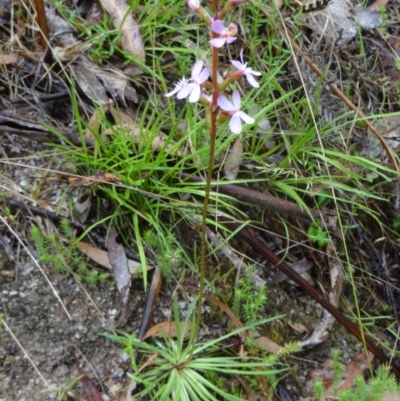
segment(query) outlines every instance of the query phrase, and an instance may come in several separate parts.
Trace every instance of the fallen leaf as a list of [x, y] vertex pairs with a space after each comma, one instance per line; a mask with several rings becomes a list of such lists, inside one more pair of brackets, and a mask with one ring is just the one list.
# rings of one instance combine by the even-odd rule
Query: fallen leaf
[[[158, 296], [161, 286], [162, 281], [162, 277], [160, 269], [156, 267], [153, 275], [150, 287], [147, 294], [145, 306], [141, 323], [138, 334], [138, 339], [142, 340], [144, 335], [145, 335], [153, 316], [154, 311]], [[137, 348], [135, 350], [135, 356], [138, 352]]]
[[95, 24], [99, 22], [103, 19], [103, 11], [100, 5], [97, 1], [93, 1], [93, 2], [86, 16], [86, 26], [90, 26]]
[[[78, 249], [87, 256], [95, 262], [104, 267], [111, 270], [112, 268], [111, 263], [110, 265], [109, 259], [108, 252], [95, 247], [87, 243], [83, 242], [78, 242], [77, 245]], [[141, 274], [142, 272], [141, 263], [128, 259], [128, 266], [130, 274]], [[147, 266], [148, 271], [154, 268], [154, 266]]]
[[90, 212], [91, 207], [92, 205], [91, 196], [87, 195], [83, 201], [79, 202], [77, 201], [73, 203], [73, 217], [82, 224], [85, 223], [86, 220]]
[[380, 401], [400, 401], [400, 392], [398, 391], [386, 391]]
[[69, 185], [77, 187], [84, 186], [89, 186], [99, 182], [106, 183], [111, 183], [120, 182], [121, 180], [118, 176], [112, 173], [109, 173], [100, 171], [95, 174], [96, 175], [84, 177], [69, 176], [68, 179]]
[[117, 401], [138, 401], [138, 399], [137, 398], [132, 396], [132, 392], [136, 389], [137, 385], [134, 381], [131, 385], [126, 388], [123, 392], [118, 395]]
[[364, 373], [368, 368], [374, 357], [373, 353], [366, 353], [362, 352], [354, 357], [345, 367], [342, 377], [342, 381], [339, 383], [334, 383], [325, 391], [324, 398], [333, 397], [341, 391], [353, 388], [355, 379], [357, 376], [364, 375]]
[[103, 401], [103, 398], [102, 398], [100, 393], [93, 381], [93, 380], [88, 377], [78, 365], [78, 371], [81, 376], [81, 380], [84, 393], [87, 401]]
[[268, 338], [264, 336], [259, 337], [255, 339], [257, 345], [265, 350], [270, 353], [276, 354], [280, 352], [283, 348], [276, 343]]
[[223, 168], [224, 173], [227, 179], [232, 180], [236, 179], [237, 175], [239, 171], [242, 159], [243, 147], [242, 141], [241, 139], [241, 135], [239, 135], [235, 142], [229, 151]]
[[[161, 337], [164, 335], [170, 337], [177, 337], [177, 329], [175, 321], [165, 321], [155, 325], [148, 330], [143, 337], [143, 341], [150, 337]], [[187, 330], [184, 334], [184, 338], [189, 338], [191, 330], [191, 325], [190, 323]], [[186, 322], [180, 322], [180, 330], [182, 331]]]
[[123, 303], [126, 304], [128, 300], [129, 295], [129, 291], [131, 284], [131, 278], [128, 265], [128, 260], [125, 254], [125, 251], [122, 245], [116, 242], [117, 234], [116, 228], [112, 227], [109, 232], [107, 241], [108, 255], [109, 261], [112, 267], [114, 277], [118, 292], [120, 292]]
[[109, 108], [109, 105], [104, 105], [102, 109], [96, 107], [88, 123], [88, 127], [85, 129], [84, 133], [84, 137], [88, 139], [92, 139], [95, 140], [93, 133], [98, 134], [101, 123], [103, 121], [104, 117], [104, 113], [108, 112]]
[[137, 20], [133, 17], [131, 9], [125, 0], [101, 0], [101, 3], [105, 10], [109, 13], [113, 20], [115, 28], [122, 31], [121, 40], [121, 45], [124, 50], [128, 51], [142, 61], [145, 59], [145, 52], [143, 40], [140, 32], [140, 28]]
[[128, 77], [120, 71], [115, 69], [111, 70], [106, 70], [105, 67], [100, 66], [92, 62], [87, 58], [82, 55], [74, 62], [68, 66], [73, 74], [75, 79], [82, 90], [91, 100], [100, 105], [109, 105], [110, 101], [107, 93], [109, 93], [113, 99], [118, 97], [123, 101], [127, 99], [137, 104], [138, 100], [136, 92], [132, 86], [130, 86]]
[[377, 10], [379, 7], [384, 6], [388, 3], [389, 0], [377, 0], [375, 1], [366, 8], [369, 9], [373, 9]]
[[304, 325], [300, 323], [296, 323], [289, 320], [288, 323], [289, 326], [294, 330], [299, 333], [307, 333], [309, 332], [308, 328]]
[[124, 111], [123, 111], [112, 106], [111, 107], [110, 105], [109, 110], [115, 122], [118, 124], [125, 126], [134, 124], [134, 122], [133, 118]]
[[332, 359], [328, 359], [321, 363], [315, 368], [309, 372], [306, 382], [306, 386], [307, 396], [312, 397], [313, 395], [314, 384], [316, 380], [323, 382], [324, 389], [328, 388], [332, 385], [334, 378], [335, 373], [334, 368], [334, 363]]

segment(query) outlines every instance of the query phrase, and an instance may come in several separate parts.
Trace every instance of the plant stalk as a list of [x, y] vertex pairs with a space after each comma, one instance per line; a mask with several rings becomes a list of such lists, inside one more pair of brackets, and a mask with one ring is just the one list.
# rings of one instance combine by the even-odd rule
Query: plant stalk
[[[195, 339], [198, 333], [200, 327], [202, 307], [204, 289], [205, 277], [206, 247], [206, 239], [207, 217], [208, 207], [211, 189], [211, 185], [215, 153], [215, 147], [217, 127], [217, 118], [218, 114], [217, 101], [219, 95], [219, 91], [217, 78], [218, 72], [218, 49], [213, 47], [212, 48], [212, 83], [214, 88], [210, 108], [211, 117], [209, 129], [210, 137], [210, 149], [206, 182], [205, 194], [203, 206], [201, 234], [201, 247], [200, 266], [199, 270], [200, 276], [199, 293], [199, 297], [196, 312], [195, 326], [192, 335], [193, 342], [192, 353], [194, 350]], [[212, 37], [216, 36], [213, 32]]]

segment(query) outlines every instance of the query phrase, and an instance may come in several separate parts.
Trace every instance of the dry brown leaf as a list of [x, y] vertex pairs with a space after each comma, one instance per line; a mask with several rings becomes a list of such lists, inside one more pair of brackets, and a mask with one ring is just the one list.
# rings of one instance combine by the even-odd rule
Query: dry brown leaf
[[124, 101], [127, 99], [137, 104], [138, 100], [136, 92], [132, 86], [130, 86], [128, 77], [120, 71], [115, 69], [109, 70], [92, 62], [87, 58], [81, 55], [75, 62], [69, 65], [69, 67], [75, 79], [84, 93], [94, 102], [101, 105], [109, 105], [110, 101], [107, 92], [111, 95], [112, 98], [118, 98]]
[[101, 123], [103, 121], [104, 117], [104, 112], [108, 112], [109, 106], [110, 105], [104, 105], [103, 108], [102, 112], [100, 112], [101, 108], [95, 108], [95, 110], [90, 119], [88, 123], [88, 127], [85, 129], [84, 136], [86, 138], [95, 140], [95, 138], [93, 134], [94, 133], [98, 134]]
[[243, 150], [243, 146], [241, 138], [240, 134], [229, 151], [223, 168], [224, 173], [227, 179], [232, 180], [236, 179], [237, 175], [239, 171], [242, 159]]
[[[170, 337], [177, 337], [177, 330], [176, 325], [174, 321], [165, 321], [155, 325], [149, 329], [143, 337], [143, 341], [150, 337], [161, 337], [164, 335]], [[191, 324], [189, 323], [188, 329], [184, 334], [184, 338], [189, 338], [191, 330]], [[180, 330], [182, 331], [184, 327], [185, 322], [180, 322]]]
[[103, 7], [109, 13], [113, 20], [114, 25], [117, 29], [122, 31], [121, 40], [121, 45], [124, 50], [128, 51], [142, 61], [145, 59], [145, 52], [143, 40], [140, 32], [140, 28], [138, 22], [132, 15], [132, 11], [125, 0], [100, 0]]
[[398, 391], [392, 391], [390, 392], [385, 392], [383, 396], [380, 401], [400, 401], [400, 392]]
[[123, 392], [118, 395], [117, 400], [118, 401], [138, 401], [138, 399], [136, 397], [132, 396], [132, 392], [136, 389], [137, 385], [134, 381], [133, 383], [126, 388]]
[[87, 401], [103, 401], [103, 399], [97, 387], [91, 378], [90, 379], [78, 365], [78, 371], [81, 376], [80, 380], [81, 380], [84, 393]]
[[[102, 266], [106, 268], [111, 270], [112, 267], [109, 261], [108, 252], [95, 247], [87, 243], [83, 242], [78, 242], [77, 245], [78, 249], [92, 260]], [[128, 259], [128, 266], [130, 274], [142, 274], [141, 264], [138, 262]], [[150, 270], [154, 268], [154, 266], [147, 266], [147, 270]]]
[[388, 3], [389, 0], [377, 0], [371, 4], [366, 8], [369, 9], [376, 9], [376, 11], [379, 7], [384, 6]]
[[308, 328], [304, 325], [300, 323], [293, 322], [289, 320], [288, 323], [289, 326], [294, 330], [299, 333], [307, 333], [309, 332]]
[[[241, 328], [244, 326], [240, 320], [230, 308], [226, 304], [219, 300], [215, 297], [204, 293], [203, 297], [216, 305], [228, 315], [236, 327], [237, 328]], [[262, 336], [258, 337], [258, 333], [254, 333], [256, 338], [256, 342], [259, 346], [263, 348], [268, 352], [276, 354], [283, 348], [266, 337]], [[244, 339], [248, 337], [248, 332], [244, 331], [238, 334]]]
[[91, 200], [92, 200], [90, 195], [89, 195], [81, 202], [77, 201], [73, 203], [73, 217], [82, 224], [85, 223], [86, 220], [90, 212], [90, 211], [92, 204]]
[[70, 186], [78, 187], [83, 186], [90, 186], [96, 183], [102, 182], [103, 183], [110, 183], [121, 182], [120, 178], [116, 175], [112, 173], [109, 173], [100, 171], [95, 174], [96, 175], [85, 177], [68, 176], [68, 182]]
[[276, 343], [268, 338], [264, 336], [259, 336], [261, 337], [256, 338], [256, 344], [260, 347], [266, 350], [267, 352], [275, 354], [279, 353], [282, 349], [283, 348]]
[[333, 383], [335, 373], [334, 368], [334, 363], [332, 359], [328, 359], [323, 362], [319, 364], [316, 368], [309, 372], [306, 383], [307, 396], [312, 397], [313, 395], [314, 384], [316, 380], [321, 381], [325, 389], [329, 388]]
[[111, 106], [109, 108], [109, 112], [110, 112], [115, 122], [124, 126], [131, 125], [135, 124], [133, 118], [124, 111], [120, 109], [116, 109], [115, 107]]
[[112, 267], [114, 277], [118, 292], [120, 292], [123, 303], [126, 304], [128, 300], [129, 295], [129, 291], [131, 284], [131, 277], [129, 272], [128, 261], [126, 256], [125, 251], [122, 245], [116, 242], [117, 234], [116, 228], [112, 227], [109, 232], [107, 243], [109, 261]]
[[97, 1], [93, 1], [93, 2], [86, 16], [86, 18], [85, 22], [86, 26], [90, 26], [95, 24], [99, 22], [103, 19], [103, 11], [100, 5]]
[[338, 384], [332, 384], [326, 391], [324, 395], [325, 398], [330, 397], [334, 397], [337, 393], [347, 389], [351, 389], [354, 385], [354, 381], [357, 376], [363, 375], [365, 371], [370, 365], [374, 357], [373, 353], [364, 353], [364, 352], [355, 356], [353, 360], [348, 363], [345, 368], [343, 373], [343, 377], [342, 381]]

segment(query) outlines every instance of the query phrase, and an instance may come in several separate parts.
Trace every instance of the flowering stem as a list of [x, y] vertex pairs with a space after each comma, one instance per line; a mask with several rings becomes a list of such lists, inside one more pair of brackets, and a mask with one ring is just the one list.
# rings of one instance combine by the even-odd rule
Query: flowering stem
[[[215, 153], [215, 148], [217, 125], [217, 119], [218, 113], [217, 100], [219, 95], [218, 80], [218, 49], [213, 47], [212, 48], [212, 83], [214, 88], [210, 108], [210, 114], [211, 114], [209, 130], [210, 136], [210, 149], [206, 182], [205, 196], [204, 198], [202, 219], [201, 234], [201, 247], [200, 270], [199, 268], [200, 275], [199, 296], [196, 314], [196, 322], [192, 338], [195, 339], [198, 333], [200, 326], [202, 310], [203, 295], [204, 291], [205, 273], [206, 247], [206, 242], [207, 216], [209, 200], [211, 188], [211, 184]], [[193, 341], [192, 353], [194, 349], [195, 341]]]

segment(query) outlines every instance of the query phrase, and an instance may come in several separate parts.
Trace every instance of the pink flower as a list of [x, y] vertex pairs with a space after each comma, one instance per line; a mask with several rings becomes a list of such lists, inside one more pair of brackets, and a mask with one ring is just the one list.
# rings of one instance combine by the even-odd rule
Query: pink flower
[[185, 77], [181, 77], [183, 78], [177, 82], [179, 83], [175, 84], [175, 88], [170, 92], [164, 95], [167, 97], [168, 97], [172, 96], [178, 92], [180, 92], [183, 88], [183, 87], [187, 85], [189, 80], [185, 79]]
[[191, 78], [189, 79], [182, 78], [175, 86], [175, 89], [164, 96], [169, 97], [177, 93], [177, 99], [183, 99], [189, 96], [189, 102], [194, 103], [198, 101], [200, 97], [201, 93], [201, 85], [209, 78], [210, 74], [208, 69], [203, 67], [204, 64], [203, 61], [197, 61], [192, 69]]
[[232, 95], [232, 103], [224, 96], [219, 96], [217, 101], [218, 105], [222, 111], [222, 113], [231, 117], [229, 124], [229, 127], [232, 133], [236, 134], [240, 134], [242, 130], [242, 119], [245, 123], [252, 124], [256, 121], [244, 112], [240, 111], [241, 101], [240, 95], [238, 91], [234, 91]]
[[200, 7], [200, 1], [198, 0], [188, 0], [187, 3], [188, 7], [194, 11], [197, 11]]
[[240, 52], [240, 61], [233, 60], [229, 60], [232, 64], [237, 70], [235, 73], [230, 75], [233, 78], [238, 78], [244, 75], [245, 75], [250, 85], [254, 87], [255, 88], [259, 88], [260, 86], [253, 76], [253, 75], [258, 76], [262, 75], [261, 74], [260, 72], [255, 71], [251, 68], [247, 67], [247, 63], [244, 63], [243, 56], [243, 48]]
[[232, 23], [226, 28], [221, 20], [214, 20], [211, 25], [211, 30], [215, 33], [219, 34], [221, 36], [218, 38], [210, 39], [210, 43], [213, 47], [218, 48], [222, 47], [225, 43], [229, 44], [238, 39], [233, 35], [237, 35], [237, 26]]

